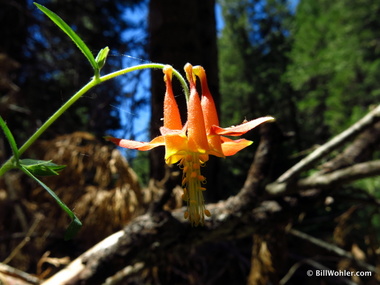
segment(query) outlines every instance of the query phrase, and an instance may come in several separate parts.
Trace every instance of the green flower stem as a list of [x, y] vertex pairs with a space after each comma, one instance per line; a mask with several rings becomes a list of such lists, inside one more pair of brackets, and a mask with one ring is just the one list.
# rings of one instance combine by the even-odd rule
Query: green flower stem
[[[154, 63], [150, 63], [148, 64], [143, 64], [127, 68], [105, 75], [101, 77], [95, 77], [88, 83], [84, 86], [77, 92], [60, 108], [27, 140], [21, 147], [18, 152], [18, 155], [21, 156], [52, 124], [73, 104], [84, 94], [92, 88], [101, 83], [127, 73], [138, 70], [152, 68], [162, 69], [166, 66], [164, 64]], [[0, 177], [7, 171], [13, 168], [17, 168], [17, 163], [13, 155], [9, 160], [4, 163], [0, 169]], [[187, 101], [189, 97], [189, 89], [185, 80], [182, 76], [177, 70], [173, 69], [173, 73], [177, 78], [180, 82], [183, 88]]]
[[[76, 93], [63, 105], [32, 135], [21, 147], [18, 151], [18, 155], [21, 156], [50, 126], [52, 124], [74, 103], [84, 94], [93, 87], [100, 83], [98, 79], [93, 79], [84, 86]], [[16, 162], [13, 155], [9, 160], [4, 163], [0, 169], [0, 177], [7, 171], [13, 168], [17, 167]]]
[[[99, 78], [100, 81], [103, 82], [105, 81], [113, 78], [130, 72], [133, 71], [144, 69], [153, 69], [157, 68], [158, 69], [162, 69], [166, 66], [165, 64], [153, 63], [146, 63], [148, 64], [143, 64], [123, 69], [106, 75]], [[184, 92], [186, 97], [187, 102], [188, 101], [190, 92], [185, 79], [183, 77], [177, 70], [173, 69], [173, 75], [176, 76], [182, 86]]]
[[5, 173], [10, 170], [16, 168], [16, 166], [15, 166], [13, 161], [14, 161], [13, 155], [8, 161], [4, 163], [0, 169], [0, 177]]

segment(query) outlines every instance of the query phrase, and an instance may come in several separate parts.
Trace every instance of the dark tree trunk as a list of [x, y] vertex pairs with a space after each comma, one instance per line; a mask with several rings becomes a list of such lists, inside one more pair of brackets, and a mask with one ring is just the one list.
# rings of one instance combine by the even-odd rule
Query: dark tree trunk
[[[150, 41], [149, 46], [150, 61], [169, 64], [182, 73], [185, 64], [189, 62], [194, 65], [202, 65], [206, 70], [210, 89], [218, 107], [219, 105], [218, 74], [217, 58], [216, 25], [214, 9], [215, 1], [204, 1], [200, 0], [192, 1], [165, 0], [161, 1], [150, 1], [149, 26]], [[152, 96], [152, 102], [151, 136], [154, 137], [159, 134], [159, 128], [162, 123], [161, 119], [163, 115], [163, 100], [165, 91], [162, 72], [154, 71], [152, 74], [152, 82], [151, 86]], [[159, 149], [151, 152], [151, 177], [158, 180], [162, 179], [165, 174], [163, 149]], [[180, 86], [176, 80], [174, 80], [174, 91], [180, 107], [184, 122], [186, 119], [186, 105], [184, 96]], [[218, 165], [213, 159], [208, 162], [208, 169], [212, 170], [207, 174], [208, 184], [208, 189], [217, 187], [216, 181], [216, 177]], [[213, 191], [206, 191], [209, 193], [216, 193]]]

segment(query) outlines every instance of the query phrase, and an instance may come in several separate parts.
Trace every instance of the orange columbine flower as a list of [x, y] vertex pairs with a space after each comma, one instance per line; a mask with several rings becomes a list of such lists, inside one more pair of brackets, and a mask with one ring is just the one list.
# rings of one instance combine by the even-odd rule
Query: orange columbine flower
[[[205, 216], [211, 216], [210, 212], [205, 208], [203, 194], [202, 192], [206, 190], [203, 185], [206, 179], [201, 173], [200, 169], [205, 163], [209, 159], [209, 155], [214, 155], [220, 157], [231, 156], [253, 143], [244, 139], [233, 140], [221, 135], [232, 136], [239, 136], [265, 122], [273, 121], [274, 117], [264, 117], [253, 120], [237, 126], [226, 128], [219, 127], [219, 122], [214, 101], [208, 88], [206, 75], [204, 69], [200, 66], [193, 66], [186, 63], [185, 68], [186, 75], [190, 86], [190, 94], [187, 106], [187, 122], [183, 125], [181, 121], [179, 109], [174, 97], [172, 87], [172, 66], [166, 66], [163, 70], [166, 87], [166, 91], [164, 99], [164, 124], [160, 129], [161, 135], [148, 142], [141, 142], [110, 137], [106, 137], [106, 139], [113, 142], [119, 146], [131, 149], [146, 151], [159, 146], [165, 146], [165, 160], [168, 165], [178, 163], [183, 171], [182, 186], [184, 191], [183, 198], [187, 203], [187, 210], [184, 218], [188, 218], [192, 225], [203, 225]], [[199, 77], [202, 89], [202, 95], [200, 99], [197, 91], [195, 82], [197, 77]]]

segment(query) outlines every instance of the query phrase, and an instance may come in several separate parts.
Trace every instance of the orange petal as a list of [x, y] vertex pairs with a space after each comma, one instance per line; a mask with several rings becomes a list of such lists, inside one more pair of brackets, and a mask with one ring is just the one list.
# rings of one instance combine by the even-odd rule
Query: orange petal
[[224, 157], [219, 136], [215, 135], [210, 135], [211, 131], [211, 127], [214, 125], [219, 126], [219, 121], [215, 103], [211, 94], [208, 87], [207, 79], [205, 71], [202, 66], [193, 66], [193, 72], [200, 78], [202, 90], [201, 105], [202, 111], [203, 113], [208, 142], [210, 149], [210, 154], [215, 155], [220, 157]]
[[182, 128], [182, 123], [181, 121], [179, 109], [176, 100], [175, 100], [172, 88], [172, 73], [173, 69], [172, 67], [168, 65], [163, 68], [164, 76], [164, 80], [166, 84], [166, 91], [164, 99], [164, 126], [169, 129], [178, 130]]
[[124, 139], [122, 139], [111, 137], [105, 137], [105, 139], [112, 142], [121, 147], [131, 149], [136, 149], [142, 151], [146, 151], [165, 144], [164, 137], [160, 136], [155, 138], [150, 142], [142, 142]]
[[203, 153], [207, 152], [209, 147], [207, 139], [204, 119], [199, 96], [197, 92], [194, 80], [194, 76], [192, 72], [192, 66], [188, 62], [185, 66], [185, 70], [190, 86], [190, 96], [188, 104], [188, 123], [187, 121], [188, 127], [189, 150], [194, 152]]
[[267, 116], [268, 117], [263, 117], [256, 119], [250, 121], [233, 127], [223, 128], [214, 125], [211, 129], [211, 133], [214, 133], [220, 135], [239, 136], [258, 126], [263, 123], [267, 122], [271, 122], [275, 120], [273, 117]]
[[219, 135], [207, 135], [207, 137], [209, 148], [208, 152], [210, 155], [214, 155], [220, 157], [225, 157], [225, 156], [222, 149], [222, 143], [221, 139]]
[[244, 139], [232, 140], [228, 138], [220, 136], [222, 137], [220, 137], [223, 142], [222, 145], [222, 149], [225, 156], [230, 156], [234, 155], [241, 150], [250, 145], [253, 143], [252, 141]]
[[207, 79], [205, 71], [203, 67], [201, 66], [196, 66], [192, 68], [195, 75], [196, 74], [200, 79], [201, 83], [202, 93], [201, 104], [205, 122], [206, 130], [208, 134], [212, 126], [214, 125], [218, 126], [219, 125], [219, 121], [215, 103], [211, 94], [208, 87]]

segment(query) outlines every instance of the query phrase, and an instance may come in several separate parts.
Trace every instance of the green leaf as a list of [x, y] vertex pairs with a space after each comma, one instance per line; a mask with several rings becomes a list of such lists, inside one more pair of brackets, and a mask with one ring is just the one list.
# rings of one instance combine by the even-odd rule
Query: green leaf
[[15, 140], [11, 132], [2, 117], [0, 115], [0, 125], [9, 143], [13, 153], [13, 155], [16, 160], [17, 161], [19, 157], [19, 154], [17, 145]]
[[87, 46], [77, 34], [56, 14], [47, 8], [39, 4], [34, 2], [34, 3], [37, 7], [39, 9], [53, 21], [60, 29], [66, 33], [82, 52], [86, 57], [92, 66], [96, 74], [100, 73], [99, 72], [98, 65], [94, 58], [94, 57], [90, 50]]
[[72, 222], [71, 222], [66, 230], [65, 234], [64, 235], [64, 240], [69, 240], [73, 238], [78, 232], [81, 229], [82, 225], [81, 221], [74, 215]]
[[96, 62], [98, 66], [98, 67], [99, 72], [104, 65], [105, 65], [106, 59], [108, 55], [109, 51], [109, 49], [110, 48], [106, 47], [102, 49], [101, 49], [95, 59]]
[[39, 176], [44, 176], [59, 175], [58, 171], [60, 171], [66, 167], [65, 165], [58, 165], [49, 161], [38, 160], [30, 159], [22, 159], [18, 162], [34, 175]]
[[80, 229], [82, 225], [80, 221], [75, 215], [59, 198], [53, 190], [52, 190], [45, 184], [34, 176], [28, 169], [21, 165], [20, 164], [20, 169], [27, 175], [41, 185], [53, 198], [62, 209], [68, 214], [71, 219], [72, 220], [65, 233], [64, 238], [66, 240], [71, 239]]

